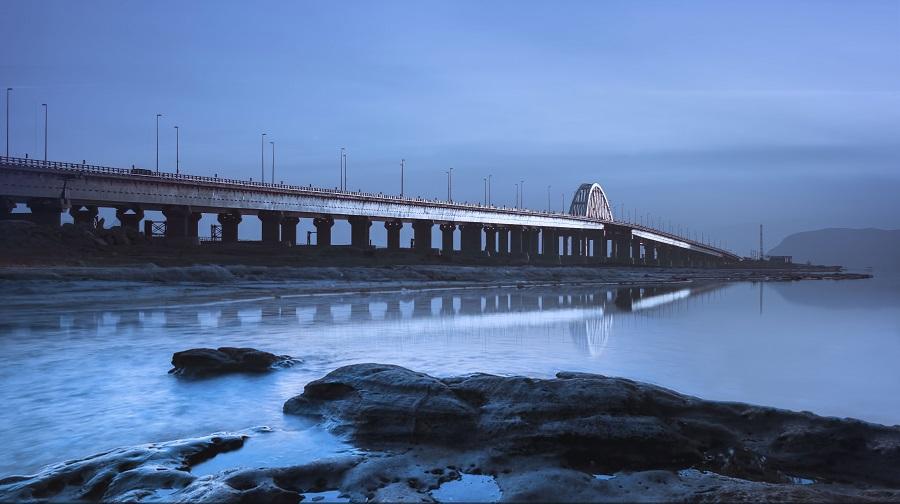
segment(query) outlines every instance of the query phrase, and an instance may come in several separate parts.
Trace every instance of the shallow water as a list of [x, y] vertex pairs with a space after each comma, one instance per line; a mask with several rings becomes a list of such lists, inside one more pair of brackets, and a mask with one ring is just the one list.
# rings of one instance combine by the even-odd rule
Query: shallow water
[[[26, 473], [52, 462], [88, 455], [109, 448], [267, 425], [278, 431], [249, 441], [246, 448], [233, 455], [222, 455], [195, 470], [206, 474], [232, 465], [280, 465], [350, 449], [308, 421], [281, 414], [283, 401], [301, 392], [304, 384], [339, 366], [359, 362], [393, 363], [442, 376], [480, 371], [548, 377], [561, 370], [586, 371], [651, 382], [705, 398], [749, 402], [892, 424], [900, 424], [900, 282], [895, 278], [847, 282], [810, 282], [631, 289], [602, 287], [537, 287], [521, 289], [474, 289], [291, 297], [291, 283], [190, 284], [166, 285], [148, 283], [20, 281], [0, 287], [0, 417], [5, 445], [0, 455], [0, 475]], [[190, 381], [167, 374], [172, 352], [202, 346], [248, 346], [303, 358], [302, 364], [265, 375], [238, 375]], [[288, 446], [291, 459], [265, 447]]]

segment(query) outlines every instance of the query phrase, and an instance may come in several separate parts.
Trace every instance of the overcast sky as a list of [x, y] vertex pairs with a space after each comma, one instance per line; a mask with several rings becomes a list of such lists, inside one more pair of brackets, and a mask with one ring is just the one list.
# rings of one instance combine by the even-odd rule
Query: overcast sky
[[348, 147], [350, 188], [399, 193], [399, 159], [407, 159], [407, 193], [446, 197], [446, 168], [454, 167], [454, 199], [481, 200], [483, 177], [492, 174], [494, 202], [513, 203], [515, 182], [525, 180], [525, 205], [546, 209], [549, 184], [554, 209], [582, 182], [600, 182], [618, 209], [705, 232], [745, 255], [756, 245], [757, 224], [764, 223], [771, 246], [791, 232], [827, 227], [900, 228], [900, 1], [604, 1], [230, 2], [30, 1], [5, 0], [0, 18], [0, 86], [11, 87], [11, 155], [43, 156], [42, 103], [49, 103], [51, 159], [154, 168], [156, 114], [161, 112], [160, 168], [175, 171], [175, 124], [181, 128], [181, 169], [190, 173], [259, 179], [261, 132], [276, 142], [276, 180], [335, 187], [339, 179], [339, 147]]

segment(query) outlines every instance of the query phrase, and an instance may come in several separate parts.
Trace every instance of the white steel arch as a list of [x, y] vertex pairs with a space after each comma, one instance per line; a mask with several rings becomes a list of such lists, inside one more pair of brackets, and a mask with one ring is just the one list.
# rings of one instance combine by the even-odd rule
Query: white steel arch
[[613, 216], [608, 198], [600, 185], [596, 183], [586, 183], [581, 185], [575, 193], [572, 200], [569, 213], [570, 215], [586, 217], [603, 221], [613, 221]]

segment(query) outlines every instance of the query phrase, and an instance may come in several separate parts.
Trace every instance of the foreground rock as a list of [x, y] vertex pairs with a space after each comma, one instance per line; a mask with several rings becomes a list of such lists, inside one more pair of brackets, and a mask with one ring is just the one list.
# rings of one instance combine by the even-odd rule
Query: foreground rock
[[259, 373], [266, 372], [279, 367], [287, 367], [295, 364], [298, 360], [286, 355], [278, 355], [250, 348], [221, 347], [217, 349], [203, 348], [192, 349], [174, 353], [172, 359], [173, 368], [170, 373], [184, 376], [197, 377], [210, 376], [238, 372]]
[[[692, 480], [712, 478], [730, 483], [715, 492], [730, 488], [732, 498], [742, 498], [740, 492], [761, 493], [780, 499], [808, 499], [822, 492], [859, 497], [896, 499], [900, 494], [892, 490], [900, 487], [900, 428], [744, 404], [707, 401], [631, 380], [577, 373], [559, 373], [556, 379], [540, 380], [479, 374], [442, 380], [392, 365], [365, 364], [342, 367], [307, 385], [303, 393], [285, 402], [285, 413], [319, 416], [332, 428], [369, 447], [392, 450], [399, 446], [419, 447], [428, 446], [461, 453], [489, 455], [480, 465], [519, 467], [542, 458], [541, 470], [565, 471], [568, 477], [528, 479], [532, 493], [520, 497], [554, 499], [563, 488], [573, 500], [604, 500], [594, 493], [599, 482], [588, 477], [592, 474], [614, 474], [660, 470], [667, 471], [659, 486], [674, 487], [672, 478], [684, 479], [672, 471], [695, 470]], [[797, 485], [798, 480], [815, 485]]]
[[190, 467], [221, 453], [234, 450], [243, 446], [248, 434], [220, 434], [199, 438], [116, 449], [82, 459], [68, 461], [46, 467], [37, 474], [29, 476], [14, 476], [0, 479], [0, 502], [50, 500], [59, 501], [136, 500], [157, 490], [176, 489], [187, 486], [196, 478], [188, 472]]
[[365, 364], [342, 367], [307, 385], [303, 394], [285, 403], [286, 413], [313, 415], [357, 441], [366, 451], [289, 467], [234, 468], [200, 478], [190, 472], [195, 465], [221, 453], [242, 448], [249, 436], [266, 435], [267, 429], [125, 448], [47, 467], [35, 475], [0, 479], [0, 501], [221, 502], [307, 502], [319, 499], [361, 502], [431, 502], [452, 496], [451, 485], [475, 479], [493, 491], [465, 495], [467, 501], [496, 500], [511, 502], [653, 502], [676, 501], [717, 502], [756, 501], [830, 502], [845, 501], [900, 501], [900, 428], [742, 404], [707, 401], [633, 381], [580, 373], [560, 373], [556, 379], [541, 380], [480, 374], [440, 379], [391, 365]]

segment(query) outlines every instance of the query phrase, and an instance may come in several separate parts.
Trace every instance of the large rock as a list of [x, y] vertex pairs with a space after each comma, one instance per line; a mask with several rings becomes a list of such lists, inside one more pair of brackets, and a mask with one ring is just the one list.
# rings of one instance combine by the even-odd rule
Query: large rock
[[248, 435], [238, 433], [210, 435], [206, 437], [120, 448], [81, 459], [68, 461], [46, 467], [36, 474], [28, 476], [13, 476], [0, 479], [0, 502], [10, 502], [54, 500], [68, 502], [82, 500], [121, 500], [122, 496], [139, 491], [149, 492], [153, 490], [178, 489], [187, 486], [197, 478], [189, 472], [191, 467], [218, 454], [241, 448]]
[[217, 349], [205, 348], [191, 349], [174, 353], [172, 359], [173, 369], [168, 372], [179, 375], [198, 377], [237, 372], [259, 373], [266, 372], [278, 367], [286, 367], [294, 364], [298, 361], [286, 355], [278, 355], [250, 348], [221, 347]]
[[359, 364], [340, 368], [307, 385], [303, 393], [284, 403], [285, 413], [320, 416], [334, 429], [351, 435], [356, 441], [365, 444], [405, 442], [465, 449], [489, 448], [495, 456], [552, 456], [563, 466], [593, 473], [660, 469], [673, 470], [695, 468], [737, 478], [767, 483], [789, 483], [800, 477], [811, 480], [900, 488], [900, 429], [848, 419], [838, 419], [745, 404], [707, 401], [651, 385], [624, 379], [579, 373], [559, 373], [555, 379], [536, 379], [479, 374], [442, 380], [393, 365]]

